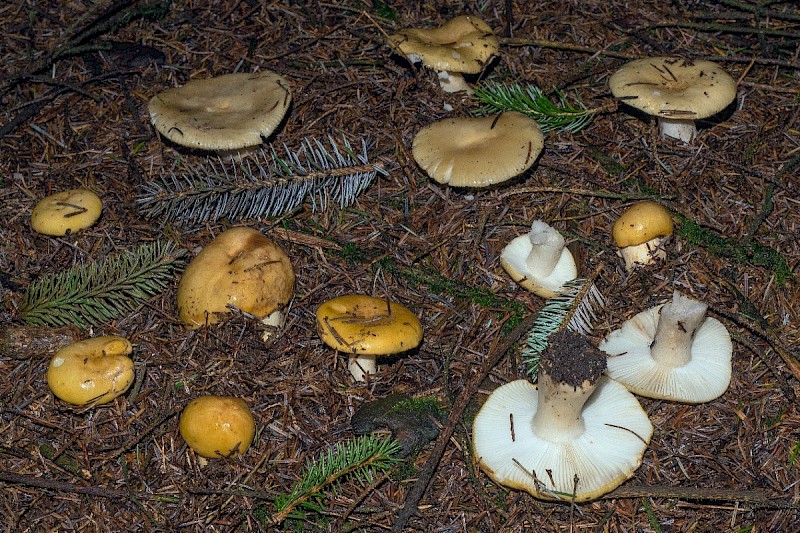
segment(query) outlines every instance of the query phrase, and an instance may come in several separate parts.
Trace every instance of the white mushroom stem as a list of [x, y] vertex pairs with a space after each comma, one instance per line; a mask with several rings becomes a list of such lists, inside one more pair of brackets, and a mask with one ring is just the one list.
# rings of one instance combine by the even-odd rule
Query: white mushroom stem
[[668, 137], [680, 140], [689, 144], [695, 138], [697, 131], [695, 120], [691, 119], [679, 119], [659, 117], [658, 119], [659, 131], [662, 138]]
[[350, 354], [348, 361], [348, 368], [351, 374], [356, 381], [366, 381], [366, 374], [373, 374], [377, 372], [376, 355], [362, 355]]
[[619, 252], [625, 263], [625, 267], [627, 271], [631, 271], [638, 265], [644, 265], [652, 263], [656, 259], [666, 260], [666, 250], [661, 245], [664, 237], [657, 237], [640, 244], [621, 248]]
[[565, 246], [565, 241], [563, 237], [557, 230], [540, 220], [536, 220], [532, 224], [531, 230], [528, 234], [532, 247], [526, 258], [525, 263], [532, 275], [543, 278], [548, 276], [552, 273], [560, 259], [563, 250]]
[[568, 442], [573, 440], [584, 432], [584, 422], [581, 414], [585, 403], [596, 387], [596, 382], [592, 383], [587, 380], [578, 388], [554, 380], [542, 369], [539, 374], [538, 387], [539, 394], [538, 409], [533, 417], [532, 424], [533, 433], [540, 438], [552, 442]]
[[282, 310], [276, 310], [261, 320], [261, 323], [268, 326], [262, 334], [262, 339], [264, 342], [268, 342], [276, 331], [280, 329], [284, 326], [286, 317]]
[[680, 294], [676, 291], [671, 302], [667, 303], [661, 308], [654, 340], [651, 349], [651, 357], [655, 362], [663, 367], [680, 367], [686, 365], [691, 359], [692, 342], [696, 331], [703, 322], [708, 307], [705, 303], [693, 300]]
[[452, 93], [465, 91], [472, 94], [472, 89], [470, 88], [462, 74], [456, 72], [446, 71], [438, 71], [437, 74], [440, 86], [444, 92]]

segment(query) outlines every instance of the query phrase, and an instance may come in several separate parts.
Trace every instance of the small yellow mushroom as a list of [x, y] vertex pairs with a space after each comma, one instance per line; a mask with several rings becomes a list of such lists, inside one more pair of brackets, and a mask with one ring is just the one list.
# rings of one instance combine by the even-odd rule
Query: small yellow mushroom
[[245, 401], [240, 398], [208, 395], [195, 398], [185, 407], [180, 418], [180, 432], [182, 437], [195, 453], [205, 458], [213, 458], [228, 457], [234, 454], [244, 454], [252, 443], [255, 433], [255, 423], [252, 413]]
[[52, 392], [63, 401], [76, 405], [98, 405], [110, 402], [128, 389], [134, 380], [134, 363], [128, 355], [132, 352], [132, 345], [127, 339], [116, 336], [102, 336], [72, 343], [59, 350], [51, 359], [47, 372], [47, 382]]
[[33, 230], [44, 235], [57, 236], [62, 236], [73, 233], [92, 226], [99, 219], [102, 209], [102, 203], [99, 197], [92, 191], [85, 189], [73, 189], [56, 193], [40, 200], [33, 209], [31, 216], [31, 226]]

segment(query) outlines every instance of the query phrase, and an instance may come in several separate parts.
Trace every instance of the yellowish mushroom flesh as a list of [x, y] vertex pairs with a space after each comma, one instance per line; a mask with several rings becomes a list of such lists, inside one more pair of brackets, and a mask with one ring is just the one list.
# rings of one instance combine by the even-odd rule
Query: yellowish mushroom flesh
[[102, 209], [102, 203], [99, 197], [93, 192], [87, 189], [73, 189], [55, 193], [40, 200], [33, 208], [30, 221], [32, 229], [38, 233], [51, 236], [62, 236], [80, 231], [91, 226], [99, 219]]
[[242, 398], [219, 396], [201, 396], [191, 401], [184, 409], [180, 418], [180, 432], [182, 437], [195, 453], [205, 458], [229, 457], [236, 454], [244, 454], [252, 443], [255, 435], [255, 423], [251, 410]]
[[612, 228], [612, 235], [616, 244], [620, 248], [619, 252], [625, 263], [625, 267], [629, 271], [639, 265], [651, 264], [656, 259], [666, 259], [666, 252], [661, 245], [663, 239], [673, 233], [674, 225], [669, 211], [661, 205], [655, 202], [647, 200], [638, 202], [630, 207], [617, 219]]
[[47, 372], [47, 380], [49, 388], [60, 399], [73, 405], [98, 405], [109, 403], [128, 389], [134, 380], [134, 363], [128, 355], [132, 352], [132, 345], [126, 338], [115, 336], [102, 336], [72, 343], [59, 350], [51, 359]]

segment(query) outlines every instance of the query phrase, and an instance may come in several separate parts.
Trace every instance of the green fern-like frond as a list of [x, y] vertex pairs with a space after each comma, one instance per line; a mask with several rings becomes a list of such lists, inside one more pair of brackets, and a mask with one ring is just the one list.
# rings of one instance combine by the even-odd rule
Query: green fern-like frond
[[365, 486], [373, 480], [377, 472], [386, 472], [402, 460], [397, 456], [401, 449], [399, 443], [390, 437], [381, 437], [373, 435], [364, 435], [348, 441], [338, 443], [305, 464], [299, 480], [289, 493], [279, 495], [275, 500], [276, 513], [272, 517], [272, 524], [280, 524], [301, 507], [316, 512], [323, 511], [320, 495], [322, 491], [337, 484], [346, 478]]
[[556, 297], [548, 300], [547, 304], [540, 310], [531, 329], [528, 334], [526, 346], [522, 351], [523, 362], [528, 375], [535, 381], [538, 375], [540, 356], [547, 347], [550, 336], [563, 327], [585, 335], [590, 333], [596, 310], [604, 307], [604, 298], [591, 280], [581, 279], [576, 279], [564, 284], [564, 290]]
[[65, 271], [47, 276], [32, 283], [24, 294], [17, 315], [28, 324], [42, 326], [62, 326], [70, 324], [86, 329], [90, 326], [99, 326], [131, 312], [148, 299], [163, 290], [173, 280], [172, 272], [181, 261], [186, 250], [176, 248], [172, 241], [157, 241], [142, 246], [132, 251], [106, 257], [102, 260], [83, 265], [75, 266]]
[[485, 114], [494, 114], [509, 111], [516, 111], [524, 114], [536, 121], [544, 132], [556, 130], [576, 133], [588, 125], [599, 110], [589, 110], [580, 101], [576, 102], [577, 107], [570, 105], [565, 96], [557, 90], [553, 90], [560, 102], [555, 104], [536, 86], [511, 83], [485, 82], [475, 87], [474, 94], [483, 106], [478, 113]]
[[358, 195], [370, 185], [378, 173], [387, 174], [382, 168], [369, 162], [366, 140], [361, 140], [361, 151], [356, 151], [345, 138], [339, 145], [330, 136], [328, 145], [314, 138], [305, 139], [299, 150], [293, 151], [284, 145], [285, 156], [280, 156], [275, 149], [263, 150], [253, 158], [237, 162], [210, 157], [203, 165], [171, 172], [144, 186], [136, 200], [145, 216], [166, 221], [175, 221], [190, 225], [199, 225], [225, 218], [233, 221], [237, 220], [280, 216], [293, 210], [309, 199], [314, 210], [325, 210], [333, 200], [343, 209], [353, 203]]

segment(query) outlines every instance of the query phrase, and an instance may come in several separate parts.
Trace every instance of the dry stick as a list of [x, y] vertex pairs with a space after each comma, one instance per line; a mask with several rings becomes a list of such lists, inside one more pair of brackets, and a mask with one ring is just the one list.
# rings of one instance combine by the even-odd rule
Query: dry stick
[[760, 507], [787, 508], [797, 508], [800, 504], [770, 496], [766, 491], [758, 490], [725, 489], [701, 487], [637, 486], [622, 486], [603, 496], [602, 499], [636, 498], [642, 497], [665, 498], [688, 500], [727, 501], [735, 501], [748, 503]]
[[5, 471], [0, 471], [0, 481], [39, 488], [62, 491], [99, 497], [117, 499], [126, 499], [131, 495], [126, 491], [109, 489], [93, 486], [82, 486], [67, 482], [52, 479], [26, 475]]
[[446, 447], [464, 411], [483, 381], [507, 351], [511, 349], [533, 325], [538, 315], [533, 314], [521, 322], [506, 336], [501, 344], [495, 344], [478, 372], [460, 394], [455, 402], [448, 418], [447, 423], [440, 433], [427, 461], [420, 471], [416, 481], [411, 488], [392, 528], [393, 532], [398, 533], [402, 532], [407, 522], [418, 510], [418, 504], [425, 492], [433, 475], [437, 469]]
[[766, 28], [756, 28], [713, 23], [701, 23], [677, 21], [666, 21], [650, 25], [645, 29], [666, 28], [681, 28], [712, 32], [720, 32], [738, 34], [754, 34], [764, 36], [787, 37], [794, 39], [800, 38], [800, 33]]

